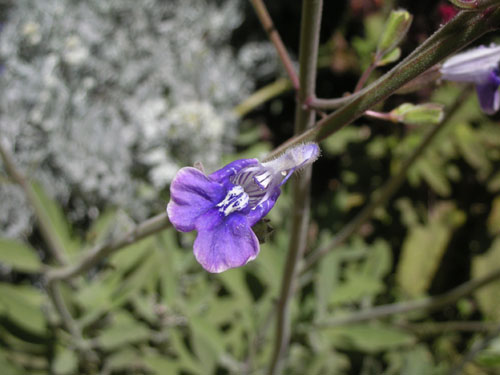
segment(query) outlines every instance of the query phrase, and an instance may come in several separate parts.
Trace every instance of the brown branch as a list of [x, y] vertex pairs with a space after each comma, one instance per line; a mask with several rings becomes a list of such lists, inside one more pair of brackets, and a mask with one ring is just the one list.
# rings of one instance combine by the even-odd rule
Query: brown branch
[[250, 0], [263, 27], [277, 51], [280, 59], [290, 79], [295, 90], [299, 90], [299, 79], [289, 55], [284, 45], [278, 32], [275, 27], [263, 1], [264, 0]]

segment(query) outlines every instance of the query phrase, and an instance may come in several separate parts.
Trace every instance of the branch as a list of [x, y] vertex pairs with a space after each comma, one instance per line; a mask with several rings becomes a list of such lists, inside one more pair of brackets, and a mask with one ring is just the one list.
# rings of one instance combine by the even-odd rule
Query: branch
[[333, 99], [315, 98], [311, 98], [308, 103], [311, 108], [319, 110], [329, 110], [338, 108], [344, 106], [355, 98], [361, 96], [366, 88], [362, 90], [353, 94], [349, 94], [343, 97]]
[[68, 280], [85, 272], [97, 264], [105, 257], [110, 255], [120, 249], [124, 247], [140, 240], [148, 236], [168, 228], [170, 225], [166, 212], [151, 218], [140, 224], [120, 238], [116, 240], [111, 240], [98, 245], [87, 253], [77, 264], [68, 266], [62, 268], [50, 270], [47, 274], [48, 281], [61, 280]]
[[233, 109], [234, 113], [239, 117], [242, 117], [255, 108], [273, 98], [287, 91], [292, 88], [289, 80], [285, 78], [281, 78], [276, 80], [276, 81], [261, 88], [255, 92], [239, 104]]
[[435, 310], [451, 304], [462, 298], [471, 294], [482, 287], [499, 279], [500, 279], [500, 269], [492, 272], [484, 277], [469, 281], [443, 294], [431, 297], [424, 298], [417, 300], [377, 306], [369, 309], [362, 310], [346, 316], [329, 319], [315, 324], [315, 328], [336, 327], [372, 320], [399, 314], [423, 310]]
[[60, 318], [65, 329], [70, 333], [73, 343], [78, 351], [82, 365], [88, 368], [93, 366], [98, 360], [97, 354], [91, 349], [88, 341], [84, 339], [80, 328], [68, 310], [63, 298], [58, 281], [48, 282], [46, 286], [47, 292]]
[[430, 37], [407, 57], [387, 73], [358, 93], [351, 96], [345, 105], [332, 114], [319, 121], [314, 127], [287, 141], [270, 153], [266, 158], [272, 158], [284, 152], [287, 148], [310, 141], [320, 142], [353, 121], [362, 116], [364, 112], [388, 97], [404, 85], [438, 63], [445, 58], [466, 46], [487, 32], [497, 29], [500, 24], [500, 6], [496, 5], [488, 10], [480, 12], [462, 11], [449, 22]]
[[[310, 166], [304, 172], [301, 178], [294, 181], [293, 190], [292, 228], [289, 243], [289, 249], [282, 280], [280, 294], [277, 306], [277, 315], [275, 339], [272, 357], [268, 373], [272, 375], [280, 374], [282, 370], [282, 360], [288, 348], [290, 337], [290, 301], [293, 295], [299, 261], [301, 260], [306, 246], [310, 212], [310, 183], [312, 170]], [[315, 112], [304, 104], [308, 97], [314, 97], [315, 89], [317, 62], [322, 5], [322, 0], [303, 0], [302, 7], [301, 33], [300, 44], [300, 89], [298, 93], [298, 99], [295, 122], [295, 133], [298, 134], [314, 124]]]
[[250, 0], [263, 27], [275, 47], [295, 90], [299, 90], [299, 79], [295, 70], [293, 64], [289, 55], [284, 45], [278, 32], [275, 27], [269, 14], [262, 0]]
[[496, 330], [500, 322], [467, 321], [444, 321], [442, 322], [434, 322], [412, 323], [395, 323], [396, 326], [403, 329], [408, 330], [419, 336], [438, 335], [449, 332], [453, 333], [458, 331], [467, 332], [478, 332], [487, 333]]
[[62, 265], [68, 264], [63, 244], [61, 243], [55, 230], [52, 226], [48, 215], [37, 196], [37, 195], [32, 186], [16, 166], [14, 161], [1, 140], [0, 141], [0, 156], [4, 164], [6, 171], [13, 180], [16, 183], [22, 188], [29, 203], [32, 207], [42, 236], [47, 243], [49, 252], [58, 263]]
[[302, 273], [312, 267], [317, 260], [333, 249], [341, 245], [363, 225], [366, 221], [370, 219], [375, 210], [386, 203], [405, 181], [409, 169], [419, 158], [436, 137], [449, 122], [449, 120], [470, 94], [469, 88], [465, 88], [457, 98], [452, 106], [447, 112], [443, 121], [439, 124], [431, 128], [419, 145], [412, 153], [402, 164], [399, 171], [394, 175], [381, 187], [379, 191], [373, 194], [370, 203], [361, 210], [351, 221], [347, 223], [329, 243], [309, 255], [301, 271]]

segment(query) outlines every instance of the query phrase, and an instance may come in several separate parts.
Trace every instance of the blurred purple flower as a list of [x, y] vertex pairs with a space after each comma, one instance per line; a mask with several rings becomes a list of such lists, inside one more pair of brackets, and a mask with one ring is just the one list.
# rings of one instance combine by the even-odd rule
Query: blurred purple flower
[[481, 108], [486, 114], [493, 114], [499, 110], [500, 106], [500, 94], [498, 90], [500, 83], [500, 46], [492, 44], [488, 47], [483, 46], [463, 52], [452, 57], [444, 62], [440, 70], [443, 79], [452, 81], [463, 82], [471, 82], [475, 84]]
[[289, 149], [279, 157], [268, 162], [261, 163], [256, 159], [243, 159], [234, 161], [221, 169], [207, 176], [195, 167], [185, 167], [178, 171], [170, 187], [171, 198], [167, 208], [168, 217], [175, 228], [183, 232], [197, 230], [198, 234], [194, 243], [194, 254], [198, 262], [209, 272], [218, 273], [228, 269], [241, 266], [257, 257], [259, 250], [259, 241], [251, 228], [272, 209], [281, 192], [280, 187], [286, 182], [293, 172], [312, 163], [318, 158], [320, 151], [316, 143], [307, 143]]

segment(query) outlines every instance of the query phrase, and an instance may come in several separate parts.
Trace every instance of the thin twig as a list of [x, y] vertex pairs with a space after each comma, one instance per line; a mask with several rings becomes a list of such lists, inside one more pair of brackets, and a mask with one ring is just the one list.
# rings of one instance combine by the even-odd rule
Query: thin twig
[[355, 87], [354, 91], [355, 93], [360, 91], [361, 90], [373, 71], [376, 67], [376, 61], [375, 59], [363, 73], [359, 79]]
[[255, 92], [235, 107], [233, 111], [238, 117], [242, 117], [260, 105], [277, 96], [291, 89], [292, 87], [289, 80], [285, 78], [279, 78], [274, 82], [261, 88]]
[[[306, 246], [309, 222], [311, 169], [309, 166], [304, 172], [300, 179], [295, 180], [293, 186], [293, 202], [291, 235], [289, 241], [289, 249], [282, 280], [280, 293], [277, 308], [276, 332], [272, 356], [268, 374], [273, 375], [282, 373], [283, 357], [287, 351], [290, 338], [290, 301], [293, 295], [299, 261], [301, 260]], [[298, 99], [295, 122], [295, 135], [314, 125], [315, 112], [308, 107], [303, 105], [307, 99], [314, 96], [315, 89], [317, 62], [322, 5], [322, 0], [303, 0], [302, 12], [300, 48], [299, 60], [300, 64], [300, 89], [298, 93]]]
[[496, 329], [481, 340], [473, 344], [469, 350], [457, 365], [452, 368], [449, 373], [451, 375], [459, 375], [463, 373], [463, 370], [466, 364], [474, 360], [477, 355], [483, 350], [487, 348], [490, 343], [500, 335], [500, 325], [498, 325]]
[[80, 348], [85, 346], [85, 344], [81, 331], [76, 322], [71, 315], [65, 304], [61, 293], [59, 284], [56, 281], [51, 283], [47, 283], [46, 289], [48, 294], [51, 298], [53, 302], [54, 306], [60, 317], [62, 323], [64, 327], [71, 335], [77, 347]]
[[284, 45], [278, 32], [275, 27], [263, 1], [264, 0], [250, 0], [261, 23], [264, 29], [268, 35], [271, 41], [274, 45], [282, 62], [295, 90], [299, 90], [299, 79], [296, 72], [290, 57]]
[[73, 318], [66, 305], [60, 290], [59, 281], [53, 281], [46, 284], [47, 292], [59, 316], [64, 327], [70, 334], [73, 342], [80, 355], [82, 364], [88, 368], [92, 367], [98, 360], [97, 354], [91, 349], [88, 341], [84, 339], [80, 328], [78, 324]]
[[47, 274], [48, 281], [59, 280], [66, 280], [82, 274], [100, 262], [105, 257], [126, 246], [138, 241], [143, 238], [161, 231], [169, 227], [170, 223], [166, 213], [164, 213], [153, 217], [136, 226], [136, 227], [117, 240], [111, 240], [98, 245], [86, 253], [84, 257], [76, 264], [57, 269], [50, 270]]
[[314, 265], [316, 261], [330, 251], [336, 248], [342, 244], [352, 235], [357, 232], [362, 225], [370, 218], [376, 209], [386, 203], [404, 182], [409, 169], [419, 158], [436, 137], [449, 122], [449, 120], [464, 101], [470, 94], [470, 90], [467, 88], [459, 95], [452, 106], [447, 112], [443, 121], [439, 124], [432, 127], [420, 144], [402, 164], [398, 172], [394, 175], [382, 186], [378, 192], [374, 193], [369, 204], [362, 209], [351, 221], [346, 224], [330, 242], [310, 254], [307, 258], [301, 272], [305, 271]]
[[346, 316], [333, 318], [318, 322], [314, 325], [316, 328], [335, 327], [358, 323], [382, 318], [398, 314], [427, 310], [425, 311], [435, 310], [451, 304], [462, 298], [471, 294], [482, 287], [495, 281], [500, 279], [500, 268], [481, 278], [475, 279], [462, 284], [447, 292], [440, 295], [409, 301], [377, 306], [372, 308], [359, 311]]
[[368, 110], [366, 111], [365, 112], [365, 116], [377, 119], [388, 121], [393, 122], [391, 123], [398, 122], [398, 119], [391, 115], [391, 113], [377, 112], [378, 111]]
[[500, 322], [467, 321], [443, 321], [441, 322], [406, 323], [395, 323], [395, 326], [410, 331], [419, 336], [440, 335], [444, 333], [450, 332], [452, 333], [461, 331], [462, 332], [478, 332], [487, 333], [496, 330]]
[[50, 224], [50, 219], [46, 211], [40, 202], [32, 186], [16, 166], [14, 161], [4, 145], [2, 140], [0, 140], [0, 156], [7, 172], [14, 182], [18, 184], [23, 190], [27, 200], [32, 207], [42, 236], [48, 245], [47, 249], [56, 261], [61, 265], [66, 265], [68, 262], [64, 248], [64, 246], [60, 241], [55, 230]]

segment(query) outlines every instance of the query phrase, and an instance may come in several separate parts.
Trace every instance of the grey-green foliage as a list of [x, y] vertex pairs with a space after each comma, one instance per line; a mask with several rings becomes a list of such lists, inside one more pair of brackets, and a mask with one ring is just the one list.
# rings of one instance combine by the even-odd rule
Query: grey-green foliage
[[[0, 80], [0, 131], [15, 154], [16, 160], [27, 174], [42, 182], [51, 195], [63, 201], [73, 200], [73, 217], [86, 216], [90, 208], [102, 202], [123, 206], [138, 217], [146, 216], [148, 211], [142, 182], [133, 175], [132, 170], [144, 171], [155, 188], [165, 188], [179, 167], [201, 160], [210, 169], [216, 167], [223, 152], [230, 148], [236, 125], [231, 109], [251, 91], [256, 67], [264, 74], [275, 67], [264, 61], [272, 61], [269, 49], [244, 48], [237, 54], [228, 47], [229, 36], [242, 20], [241, 1], [212, 2], [201, 0], [148, 0], [139, 2], [131, 0], [90, 1], [60, 0], [20, 0], [13, 3], [0, 36], [0, 59], [4, 64]], [[0, 223], [0, 231], [11, 237], [29, 229], [29, 214], [17, 189], [1, 182]]]

